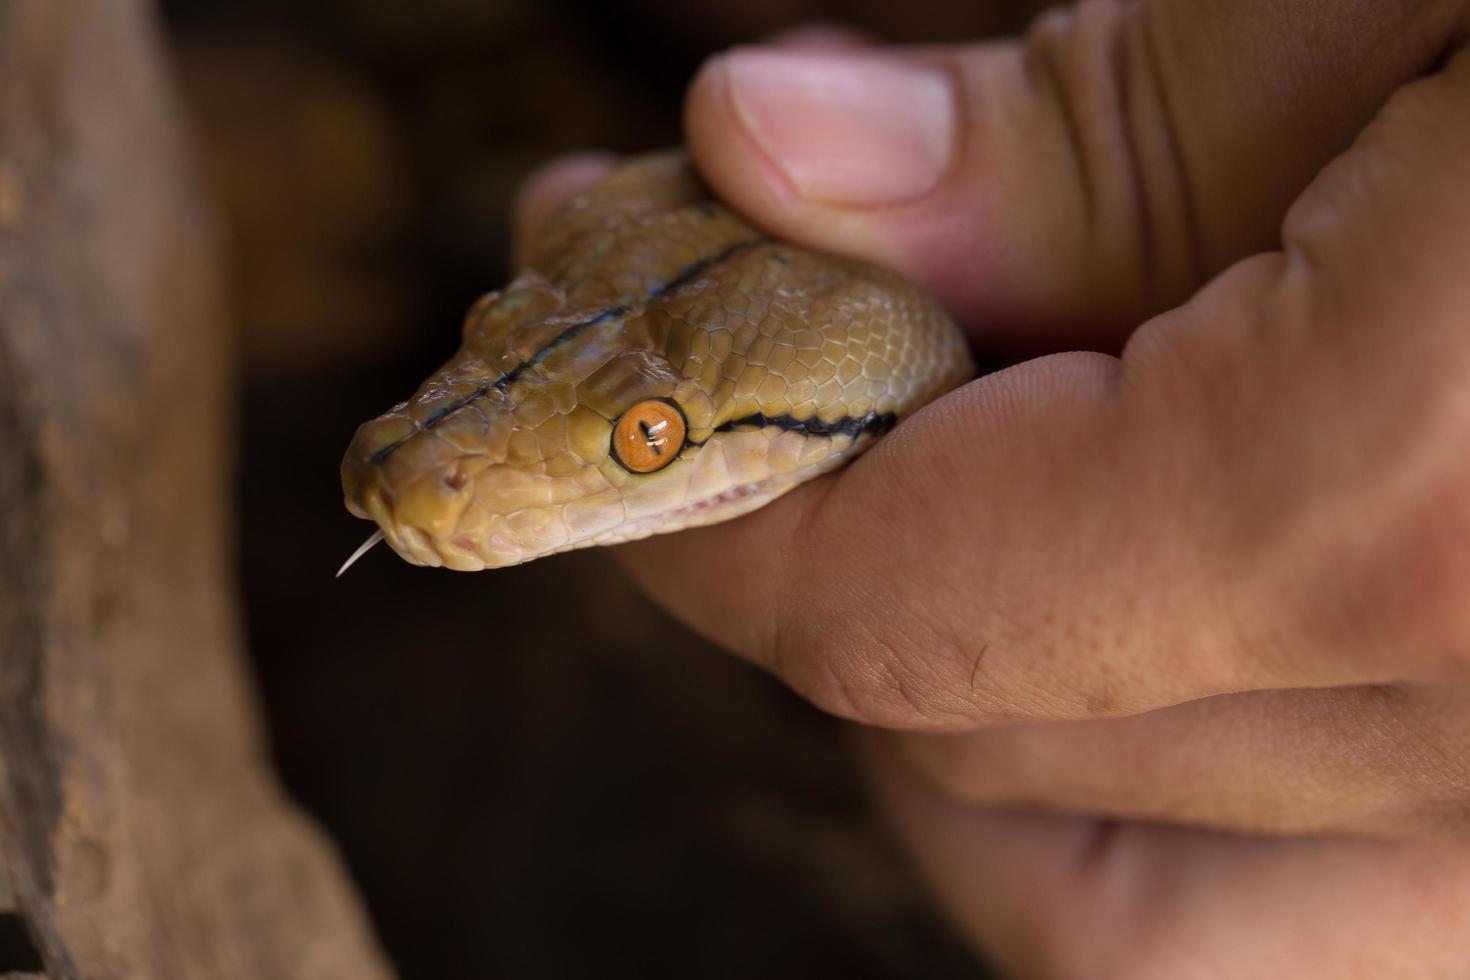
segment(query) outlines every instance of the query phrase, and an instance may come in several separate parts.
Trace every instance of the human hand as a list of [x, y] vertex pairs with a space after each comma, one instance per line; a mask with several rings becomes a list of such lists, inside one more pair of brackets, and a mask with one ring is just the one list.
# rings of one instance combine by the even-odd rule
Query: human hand
[[[649, 593], [704, 634], [770, 669], [827, 711], [894, 731], [869, 741], [878, 788], [926, 874], [960, 928], [1018, 972], [1062, 977], [1448, 975], [1470, 960], [1470, 454], [1470, 55], [1456, 55], [1469, 22], [1463, 3], [1198, 3], [1091, 4], [1044, 18], [1023, 43], [899, 51], [737, 52], [707, 65], [690, 94], [687, 128], [695, 160], [723, 198], [781, 236], [883, 262], [930, 286], [961, 318], [982, 350], [1117, 352], [1043, 356], [978, 380], [914, 415], [852, 466], [739, 521], [626, 546], [624, 558]], [[1023, 816], [1000, 808], [1035, 807], [1086, 817]]]

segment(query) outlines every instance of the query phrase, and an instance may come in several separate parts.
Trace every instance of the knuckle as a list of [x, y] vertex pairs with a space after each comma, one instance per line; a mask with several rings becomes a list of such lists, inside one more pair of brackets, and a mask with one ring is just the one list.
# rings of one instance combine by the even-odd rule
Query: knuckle
[[[1069, 159], [1080, 174], [1071, 206], [1089, 232], [1078, 240], [1107, 243], [1076, 259], [1082, 295], [1087, 295], [1092, 316], [1127, 318], [1141, 300], [1176, 299], [1198, 280], [1201, 269], [1200, 228], [1182, 183], [1165, 179], [1163, 169], [1140, 165], [1140, 160], [1157, 141], [1175, 142], [1180, 123], [1161, 87], [1152, 45], [1134, 43], [1145, 25], [1133, 6], [1102, 0], [1087, 1], [1042, 12], [1027, 33], [1025, 45], [1028, 64], [1057, 106]], [[1098, 99], [1098, 92], [1112, 93], [1110, 98]]]
[[1262, 297], [1273, 297], [1299, 303], [1297, 294], [1282, 295], [1277, 287], [1289, 280], [1289, 264], [1281, 254], [1264, 253], [1241, 259], [1217, 274], [1185, 303], [1145, 321], [1130, 334], [1121, 355], [1123, 384], [1132, 385], [1147, 379], [1153, 384], [1178, 385], [1175, 396], [1196, 396], [1201, 385], [1230, 383], [1231, 377], [1221, 371], [1237, 363], [1249, 364], [1242, 354], [1253, 354], [1264, 331], [1262, 319], [1274, 313]]

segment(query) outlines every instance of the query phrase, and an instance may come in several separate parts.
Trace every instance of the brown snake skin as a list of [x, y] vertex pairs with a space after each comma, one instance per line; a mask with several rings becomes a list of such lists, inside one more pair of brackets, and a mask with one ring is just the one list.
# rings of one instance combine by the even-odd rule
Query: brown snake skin
[[682, 154], [666, 152], [629, 161], [559, 210], [535, 248], [526, 271], [507, 288], [480, 299], [466, 318], [461, 349], [408, 400], [358, 429], [341, 466], [348, 510], [375, 521], [392, 548], [411, 563], [468, 570], [511, 565], [572, 548], [620, 542], [737, 517], [857, 455], [900, 418], [969, 378], [974, 369], [962, 335], [936, 303], [890, 271], [771, 240], [711, 199]]

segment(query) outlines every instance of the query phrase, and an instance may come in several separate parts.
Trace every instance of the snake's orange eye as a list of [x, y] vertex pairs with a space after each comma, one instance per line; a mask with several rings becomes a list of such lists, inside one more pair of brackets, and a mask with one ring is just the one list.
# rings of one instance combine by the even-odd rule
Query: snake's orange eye
[[671, 401], [652, 399], [633, 404], [615, 423], [612, 434], [612, 452], [615, 459], [625, 468], [635, 473], [649, 473], [659, 470], [677, 458], [684, 445], [687, 425], [681, 410]]

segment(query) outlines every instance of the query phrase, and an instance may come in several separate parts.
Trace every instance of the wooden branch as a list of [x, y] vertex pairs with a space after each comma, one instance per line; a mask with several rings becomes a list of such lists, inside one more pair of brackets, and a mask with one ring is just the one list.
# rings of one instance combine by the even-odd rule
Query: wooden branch
[[307, 978], [371, 980], [389, 975], [329, 844], [282, 797], [271, 777], [242, 664], [230, 559], [230, 351], [207, 212], [201, 203], [148, 7], [140, 0], [0, 0], [0, 973], [58, 978]]

